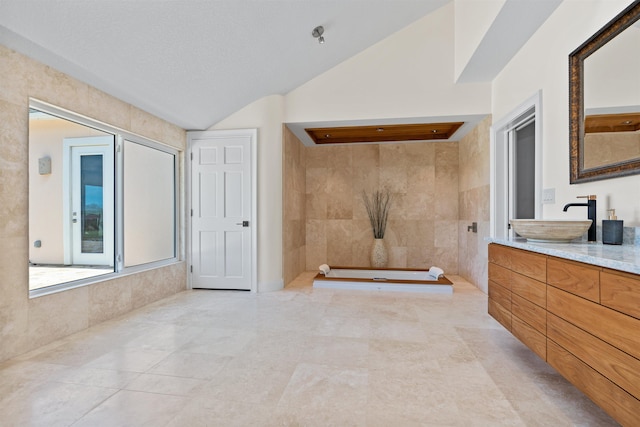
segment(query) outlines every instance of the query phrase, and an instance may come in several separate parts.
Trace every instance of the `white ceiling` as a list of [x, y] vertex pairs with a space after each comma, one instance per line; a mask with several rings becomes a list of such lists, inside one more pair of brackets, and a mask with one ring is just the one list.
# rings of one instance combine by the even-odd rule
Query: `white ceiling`
[[[185, 129], [200, 130], [207, 128], [252, 102], [268, 95], [285, 94], [290, 91], [453, 0], [0, 0], [0, 43], [18, 51]], [[553, 11], [562, 0], [482, 0], [504, 2], [504, 6], [462, 75], [460, 81], [490, 81]], [[310, 32], [318, 25], [324, 25], [326, 43], [320, 45]], [[443, 118], [411, 118], [416, 122], [438, 122]]]
[[[250, 103], [267, 95], [284, 94], [440, 7], [451, 0], [42, 0], [0, 0], [0, 43], [21, 52], [149, 112], [187, 129], [205, 129]], [[310, 34], [317, 25], [324, 25], [326, 43], [321, 45]]]

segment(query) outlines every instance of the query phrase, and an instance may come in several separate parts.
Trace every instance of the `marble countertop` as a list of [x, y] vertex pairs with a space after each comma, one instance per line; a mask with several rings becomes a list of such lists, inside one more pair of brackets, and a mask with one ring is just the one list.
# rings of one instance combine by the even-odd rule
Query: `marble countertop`
[[600, 242], [596, 243], [544, 243], [530, 242], [522, 238], [510, 239], [488, 238], [490, 242], [566, 259], [590, 264], [631, 273], [640, 274], [640, 246], [634, 245], [604, 245]]

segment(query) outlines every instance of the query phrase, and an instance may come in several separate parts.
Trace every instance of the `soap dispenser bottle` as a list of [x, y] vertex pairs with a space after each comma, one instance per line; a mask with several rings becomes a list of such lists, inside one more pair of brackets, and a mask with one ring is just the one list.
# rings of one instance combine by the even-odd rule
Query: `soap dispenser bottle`
[[621, 245], [623, 240], [623, 220], [617, 220], [617, 216], [615, 214], [615, 209], [608, 209], [608, 219], [602, 221], [602, 238], [603, 244]]

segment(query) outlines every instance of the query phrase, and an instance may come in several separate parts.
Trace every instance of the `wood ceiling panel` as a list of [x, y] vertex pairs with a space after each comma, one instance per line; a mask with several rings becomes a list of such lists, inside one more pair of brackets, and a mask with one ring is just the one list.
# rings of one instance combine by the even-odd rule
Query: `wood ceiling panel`
[[590, 115], [585, 118], [585, 133], [621, 132], [632, 132], [640, 130], [640, 112], [636, 113], [607, 114], [599, 115]]
[[448, 140], [465, 122], [452, 122], [450, 123], [407, 124], [341, 127], [311, 128], [304, 129], [316, 144], [361, 143], [392, 142], [430, 140]]

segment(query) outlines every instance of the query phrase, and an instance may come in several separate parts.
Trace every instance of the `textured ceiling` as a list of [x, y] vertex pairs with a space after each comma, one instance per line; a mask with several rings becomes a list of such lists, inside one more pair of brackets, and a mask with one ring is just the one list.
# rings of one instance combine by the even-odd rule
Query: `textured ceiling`
[[[0, 0], [0, 43], [23, 53], [186, 129], [205, 129], [246, 105], [267, 95], [286, 93], [445, 4], [451, 0]], [[321, 45], [310, 34], [316, 25], [324, 25], [326, 43]]]

